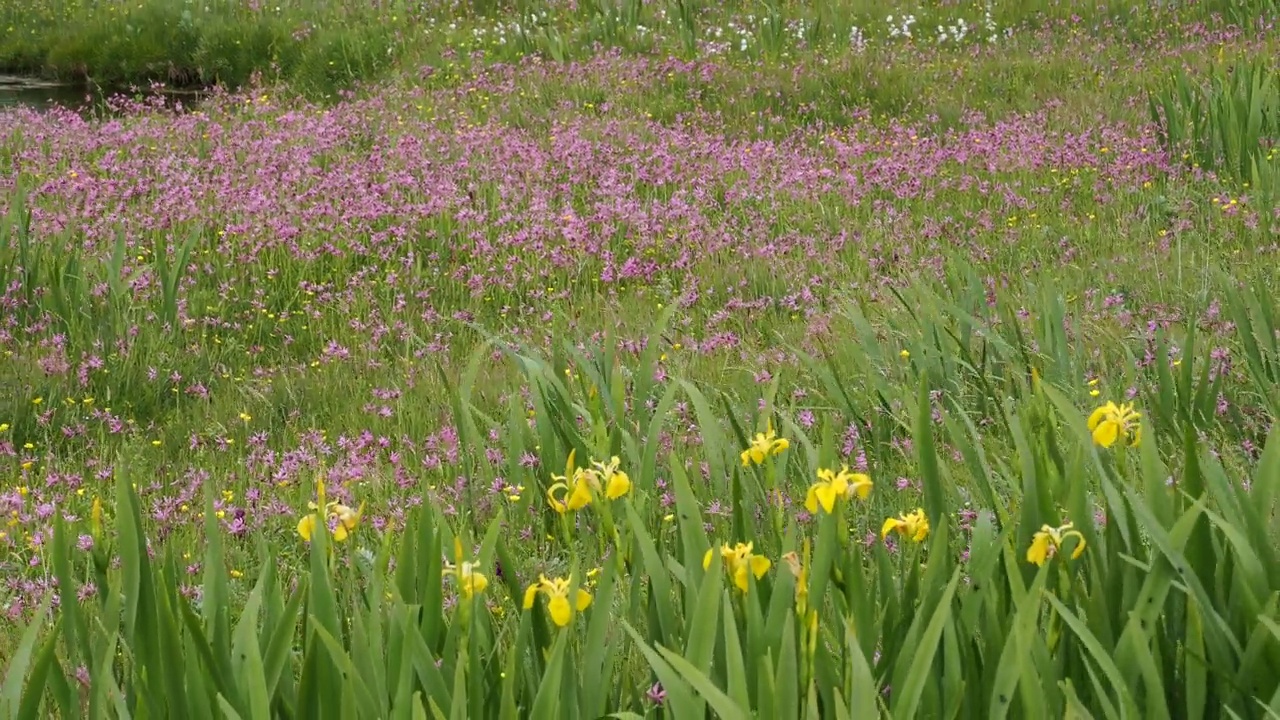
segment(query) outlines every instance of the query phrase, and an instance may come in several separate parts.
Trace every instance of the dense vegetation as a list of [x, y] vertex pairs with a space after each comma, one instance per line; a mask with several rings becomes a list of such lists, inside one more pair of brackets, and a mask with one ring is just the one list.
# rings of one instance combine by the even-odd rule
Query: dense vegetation
[[0, 384], [0, 610], [0, 717], [757, 717], [1273, 717], [1280, 712], [1280, 339], [1276, 219], [1280, 86], [1266, 5], [1036, 7], [779, 4], [701, 8], [684, 2], [429, 8], [343, 4], [48, 3], [30, 15], [0, 0], [4, 65], [115, 82], [227, 83], [193, 109], [119, 95], [84, 109], [0, 110]]

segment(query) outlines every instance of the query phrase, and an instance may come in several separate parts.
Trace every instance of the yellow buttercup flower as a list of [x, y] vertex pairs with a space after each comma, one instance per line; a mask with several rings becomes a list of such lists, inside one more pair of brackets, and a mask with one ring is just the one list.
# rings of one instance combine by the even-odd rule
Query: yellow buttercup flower
[[473, 595], [484, 591], [488, 585], [487, 577], [476, 570], [476, 565], [470, 562], [462, 560], [462, 545], [460, 539], [455, 538], [455, 564], [446, 562], [441, 574], [454, 576], [458, 580], [459, 591], [464, 599], [470, 599]]
[[891, 532], [896, 532], [918, 543], [927, 538], [930, 529], [928, 520], [922, 508], [917, 508], [913, 513], [903, 514], [896, 518], [887, 518], [882, 527], [882, 541]]
[[1041, 566], [1051, 557], [1055, 556], [1060, 550], [1065, 540], [1070, 537], [1074, 537], [1078, 541], [1071, 555], [1072, 560], [1078, 558], [1085, 550], [1086, 542], [1082, 534], [1078, 531], [1073, 529], [1072, 523], [1068, 523], [1056, 528], [1044, 524], [1040, 531], [1036, 532], [1026, 555], [1028, 562]]
[[804, 506], [812, 514], [817, 514], [819, 506], [828, 514], [833, 512], [837, 500], [841, 498], [851, 498], [855, 496], [861, 499], [867, 499], [874, 485], [868, 475], [857, 473], [850, 473], [847, 465], [843, 465], [839, 473], [826, 469], [820, 469], [817, 473], [819, 481], [809, 487]]
[[548, 611], [554, 623], [559, 627], [564, 627], [570, 622], [574, 611], [581, 612], [586, 610], [592, 602], [592, 594], [578, 587], [575, 594], [575, 601], [571, 606], [569, 597], [571, 578], [548, 579], [545, 575], [540, 575], [538, 581], [530, 585], [526, 590], [523, 600], [524, 609], [531, 609], [539, 593], [546, 595]]
[[317, 525], [327, 526], [330, 518], [336, 519], [332, 531], [333, 539], [337, 542], [345, 541], [349, 536], [350, 532], [356, 529], [363, 514], [364, 504], [355, 510], [336, 501], [327, 502], [323, 480], [317, 480], [317, 502], [309, 502], [308, 507], [312, 512], [299, 519], [296, 529], [305, 542], [310, 542]]
[[757, 433], [747, 449], [743, 450], [740, 456], [744, 468], [753, 463], [759, 465], [764, 463], [766, 457], [771, 455], [776, 456], [789, 448], [789, 441], [784, 438], [778, 438], [774, 430], [770, 426], [765, 433]]
[[[761, 579], [771, 566], [771, 562], [767, 557], [753, 554], [753, 543], [737, 543], [734, 547], [725, 542], [720, 549], [721, 558], [726, 571], [734, 583], [743, 593], [749, 589], [748, 573], [753, 574], [757, 580]], [[704, 570], [709, 568], [712, 560], [714, 549], [710, 549], [704, 554], [703, 565]]]
[[1088, 427], [1095, 443], [1105, 448], [1109, 448], [1119, 440], [1131, 447], [1137, 447], [1141, 438], [1141, 429], [1138, 422], [1141, 415], [1134, 410], [1133, 403], [1116, 405], [1113, 401], [1107, 403], [1093, 411], [1088, 420]]

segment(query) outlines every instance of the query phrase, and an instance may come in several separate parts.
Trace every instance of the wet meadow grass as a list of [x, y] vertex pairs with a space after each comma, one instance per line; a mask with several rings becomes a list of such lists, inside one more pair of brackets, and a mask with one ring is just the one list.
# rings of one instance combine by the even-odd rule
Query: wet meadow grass
[[[215, 90], [194, 109], [120, 95], [82, 109], [0, 111], [0, 387], [0, 596], [1, 717], [706, 717], [1270, 717], [1280, 711], [1280, 558], [1275, 527], [1280, 470], [1276, 203], [1259, 184], [1275, 166], [1274, 27], [1211, 7], [999, 10], [982, 5], [720, 8], [625, 2], [610, 6], [370, 6], [379, 33], [421, 31], [432, 40], [398, 40], [385, 68], [308, 86], [248, 55], [233, 91]], [[346, 4], [281, 4], [279, 33], [308, 18], [320, 33], [360, 29]], [[45, 4], [47, 28], [79, 26], [123, 4]], [[264, 24], [274, 10], [209, 2], [207, 12]]]

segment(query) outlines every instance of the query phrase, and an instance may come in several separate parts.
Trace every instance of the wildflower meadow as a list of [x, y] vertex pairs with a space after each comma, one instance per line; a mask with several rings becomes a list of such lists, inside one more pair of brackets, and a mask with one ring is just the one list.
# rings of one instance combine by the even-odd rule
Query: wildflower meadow
[[[1280, 718], [1280, 396], [1280, 15], [1274, 2], [1109, 3], [556, 1], [399, 2], [0, 0], [0, 69], [83, 84], [85, 103], [0, 108], [0, 718], [356, 719], [837, 718]], [[199, 95], [156, 94], [161, 85], [199, 87]]]

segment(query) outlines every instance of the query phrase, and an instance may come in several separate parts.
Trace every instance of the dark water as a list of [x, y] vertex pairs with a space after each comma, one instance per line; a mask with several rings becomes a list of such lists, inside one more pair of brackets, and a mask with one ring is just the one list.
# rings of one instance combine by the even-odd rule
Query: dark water
[[24, 106], [36, 108], [46, 108], [54, 106], [76, 108], [85, 104], [87, 92], [83, 87], [48, 82], [24, 77], [0, 74], [0, 109], [11, 106]]
[[[119, 94], [137, 98], [138, 93], [125, 90], [110, 92], [77, 84], [54, 83], [33, 78], [0, 73], [0, 112], [9, 107], [26, 107], [36, 109], [45, 109], [60, 107], [77, 111], [104, 112], [103, 100], [106, 96]], [[168, 90], [160, 93], [165, 106], [172, 107], [179, 103], [189, 109], [199, 104], [201, 97], [199, 92]], [[106, 114], [113, 114], [108, 109]]]

